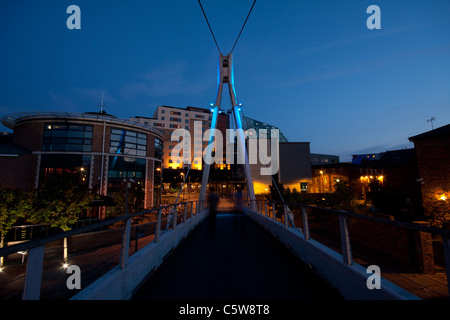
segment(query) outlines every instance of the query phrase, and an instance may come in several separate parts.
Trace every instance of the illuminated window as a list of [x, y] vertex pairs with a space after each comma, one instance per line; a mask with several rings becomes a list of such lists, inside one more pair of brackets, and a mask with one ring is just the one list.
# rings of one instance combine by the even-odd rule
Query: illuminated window
[[49, 123], [45, 125], [43, 144], [42, 151], [68, 151], [91, 152], [92, 140], [92, 126], [66, 123], [61, 124], [57, 123]]

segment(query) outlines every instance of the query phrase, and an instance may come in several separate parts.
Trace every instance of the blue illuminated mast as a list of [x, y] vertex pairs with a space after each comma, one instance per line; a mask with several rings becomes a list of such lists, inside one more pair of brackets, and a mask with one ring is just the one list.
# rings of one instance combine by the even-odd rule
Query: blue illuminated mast
[[[227, 84], [232, 107], [231, 112], [232, 115], [236, 124], [236, 130], [239, 152], [245, 157], [244, 170], [246, 180], [248, 197], [252, 207], [254, 204], [255, 196], [252, 178], [249, 163], [248, 155], [246, 151], [244, 131], [242, 125], [242, 119], [240, 111], [240, 106], [237, 101], [234, 83], [234, 73], [232, 59], [232, 52], [224, 56], [221, 52], [219, 55], [218, 82], [217, 94], [215, 102], [212, 106], [212, 110], [213, 114], [211, 124], [209, 143], [212, 143], [214, 131], [217, 126], [217, 119], [221, 104], [224, 84]], [[205, 156], [205, 164], [203, 168], [203, 173], [199, 201], [205, 201], [206, 197], [206, 192], [210, 169], [211, 158], [212, 154], [208, 153]]]

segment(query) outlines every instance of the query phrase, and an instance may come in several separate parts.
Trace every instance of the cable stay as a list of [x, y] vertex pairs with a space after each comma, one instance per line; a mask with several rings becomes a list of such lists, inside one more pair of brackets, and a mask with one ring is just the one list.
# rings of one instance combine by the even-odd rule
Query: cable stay
[[[202, 11], [204, 17], [208, 26], [219, 53], [222, 53], [213, 31], [206, 14], [200, 0], [198, 0], [199, 5]], [[238, 35], [230, 52], [231, 53], [233, 52], [236, 45], [239, 39], [250, 16], [254, 6], [256, 2], [256, 0], [254, 0], [252, 5], [242, 26]]]
[[[223, 85], [227, 84], [232, 107], [231, 114], [236, 124], [237, 132], [239, 140], [237, 147], [240, 154], [245, 157], [243, 165], [247, 189], [248, 198], [250, 201], [250, 210], [256, 209], [256, 200], [248, 156], [245, 144], [245, 139], [242, 126], [242, 118], [240, 114], [240, 105], [237, 101], [234, 85], [234, 75], [232, 59], [232, 53], [239, 39], [251, 13], [256, 2], [254, 1], [235, 41], [231, 52], [225, 55], [220, 51], [220, 48], [200, 0], [197, 0], [199, 4], [219, 52], [218, 84], [215, 103], [211, 103], [212, 114], [211, 127], [209, 139], [209, 145], [213, 142], [214, 136], [214, 132], [217, 127], [218, 114], [222, 111], [220, 108], [222, 99]], [[210, 168], [212, 156], [211, 152], [207, 152], [204, 156], [205, 158], [199, 200], [202, 204], [206, 201], [207, 183], [209, 179]]]

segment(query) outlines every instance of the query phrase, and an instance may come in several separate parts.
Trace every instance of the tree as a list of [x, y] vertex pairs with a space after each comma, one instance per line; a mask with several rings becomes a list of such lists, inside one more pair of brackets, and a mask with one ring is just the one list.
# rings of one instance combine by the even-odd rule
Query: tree
[[435, 189], [430, 190], [424, 198], [424, 205], [426, 208], [425, 215], [432, 226], [446, 229], [450, 229], [450, 200], [446, 197], [450, 193], [448, 189], [439, 189], [435, 188]]
[[[4, 247], [4, 241], [6, 236], [8, 232], [12, 227], [19, 219], [24, 218], [31, 207], [30, 201], [26, 194], [19, 190], [5, 189], [0, 191], [0, 248]], [[1, 257], [0, 262], [0, 266], [4, 265], [3, 264], [3, 257]]]
[[40, 187], [33, 193], [32, 202], [32, 212], [30, 220], [37, 223], [42, 223], [49, 224], [53, 227], [57, 227], [65, 231], [71, 230], [71, 225], [77, 221], [83, 212], [89, 208], [89, 204], [94, 198], [85, 184], [81, 184], [78, 176], [72, 174], [64, 173], [61, 175], [53, 175], [46, 178]]
[[[128, 188], [128, 214], [141, 211], [144, 209], [144, 205], [145, 193], [144, 189], [142, 185], [138, 183], [131, 183], [131, 187]], [[121, 215], [125, 214], [125, 210], [127, 199], [126, 193], [127, 183], [123, 183], [121, 188], [119, 192], [114, 194], [113, 198], [116, 205], [113, 212], [117, 215]]]
[[335, 187], [335, 191], [329, 195], [327, 200], [329, 205], [332, 209], [339, 210], [343, 210], [356, 213], [365, 213], [365, 207], [360, 205], [356, 205], [356, 198], [355, 194], [353, 190], [350, 186], [348, 182], [341, 178], [336, 182]]
[[[39, 188], [34, 191], [31, 202], [32, 208], [30, 219], [32, 222], [48, 224], [52, 227], [56, 227], [66, 231], [70, 230], [72, 225], [77, 221], [83, 212], [89, 208], [90, 202], [94, 199], [94, 195], [90, 192], [87, 186], [81, 183], [81, 177], [76, 174], [64, 173], [52, 175], [46, 178]], [[67, 264], [68, 251], [67, 238], [64, 238], [63, 251], [64, 259], [64, 263]]]

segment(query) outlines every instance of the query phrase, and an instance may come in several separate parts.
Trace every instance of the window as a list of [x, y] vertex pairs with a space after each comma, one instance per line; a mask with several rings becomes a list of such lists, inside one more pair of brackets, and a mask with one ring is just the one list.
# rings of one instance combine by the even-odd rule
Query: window
[[92, 126], [76, 124], [66, 123], [61, 124], [55, 123], [47, 124], [45, 126], [43, 144], [42, 151], [66, 151], [87, 152], [91, 152], [92, 147]]
[[53, 175], [71, 174], [74, 178], [78, 178], [78, 182], [84, 184], [89, 184], [90, 169], [91, 157], [90, 155], [76, 154], [42, 154], [41, 159], [40, 176], [39, 181], [44, 181], [45, 177]]
[[155, 158], [160, 159], [162, 158], [163, 144], [162, 140], [158, 138], [156, 138], [155, 141]]
[[135, 201], [134, 205], [141, 206], [143, 207], [145, 190], [145, 186], [146, 160], [137, 158], [117, 155], [109, 156], [108, 183], [108, 196], [113, 197], [115, 193], [123, 192], [124, 183], [123, 182], [124, 179], [133, 179], [132, 183], [133, 185], [132, 189], [135, 194]]
[[165, 110], [163, 109], [162, 108], [161, 113], [165, 113]]
[[179, 125], [170, 124], [170, 126], [168, 127], [172, 128], [176, 128], [177, 129], [182, 127]]
[[146, 156], [147, 136], [144, 134], [126, 130], [111, 128], [111, 134], [110, 153], [123, 154], [142, 156]]
[[174, 115], [181, 116], [181, 112], [170, 111], [172, 112], [169, 114]]

